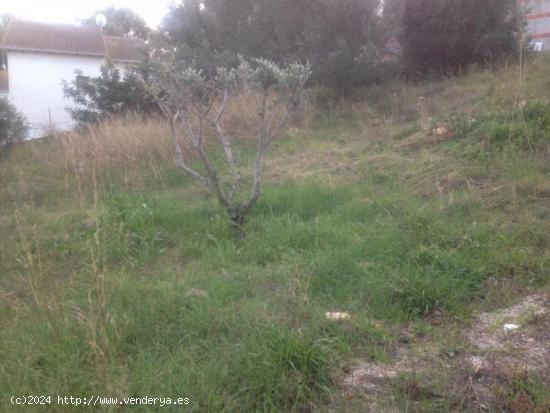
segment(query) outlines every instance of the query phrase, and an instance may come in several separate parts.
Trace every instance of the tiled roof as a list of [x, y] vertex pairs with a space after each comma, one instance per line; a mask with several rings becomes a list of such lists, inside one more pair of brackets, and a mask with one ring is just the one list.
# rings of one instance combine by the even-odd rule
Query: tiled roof
[[144, 59], [146, 51], [146, 46], [144, 40], [130, 38], [111, 36], [103, 36], [106, 50], [106, 54], [109, 59], [116, 61], [121, 61], [132, 62], [141, 61]]
[[145, 43], [140, 40], [111, 36], [104, 36], [98, 26], [81, 26], [32, 22], [17, 20], [12, 20], [8, 25], [0, 43], [0, 49], [16, 51], [22, 51], [105, 57], [115, 61], [125, 61], [130, 62], [143, 60]]
[[95, 26], [80, 26], [44, 23], [30, 22], [18, 20], [13, 20], [8, 25], [0, 43], [0, 48], [7, 50], [13, 50], [71, 54], [97, 56], [105, 56], [105, 49], [102, 34], [99, 28]]

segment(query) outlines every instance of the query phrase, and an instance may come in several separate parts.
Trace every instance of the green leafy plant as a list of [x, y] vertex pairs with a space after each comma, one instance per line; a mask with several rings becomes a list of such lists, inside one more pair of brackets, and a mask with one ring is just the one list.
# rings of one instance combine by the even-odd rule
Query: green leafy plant
[[[256, 59], [250, 63], [243, 61], [237, 69], [218, 67], [215, 77], [208, 77], [201, 71], [188, 66], [180, 67], [172, 62], [159, 59], [154, 67], [150, 81], [143, 84], [154, 97], [170, 126], [172, 141], [174, 147], [177, 167], [186, 174], [197, 180], [213, 194], [226, 211], [233, 228], [241, 228], [250, 210], [258, 200], [261, 190], [261, 180], [265, 153], [273, 139], [280, 135], [291, 119], [299, 114], [304, 98], [304, 87], [311, 73], [309, 64], [304, 65], [295, 63], [283, 68], [268, 60]], [[258, 103], [258, 131], [251, 192], [244, 200], [238, 198], [242, 175], [239, 169], [233, 147], [232, 139], [224, 125], [222, 120], [229, 101], [242, 89], [254, 90], [259, 96]], [[213, 163], [210, 159], [205, 141], [207, 125], [213, 130], [224, 153], [230, 176], [230, 184], [225, 188]], [[181, 141], [185, 142], [201, 165], [203, 170], [195, 168], [184, 157]]]
[[28, 123], [24, 116], [5, 98], [0, 98], [0, 155], [2, 150], [15, 143], [24, 139], [28, 133], [29, 127]]
[[543, 101], [533, 101], [513, 111], [485, 111], [473, 118], [461, 113], [452, 116], [450, 120], [451, 128], [456, 138], [472, 137], [489, 145], [496, 148], [501, 148], [507, 145], [514, 145], [520, 148], [527, 149], [547, 141], [550, 135], [550, 104]]
[[153, 209], [142, 199], [136, 199], [129, 197], [113, 197], [107, 202], [107, 206], [104, 217], [105, 229], [108, 234], [108, 257], [117, 260], [126, 257], [130, 257], [134, 261], [143, 262], [154, 258], [162, 251], [163, 239], [161, 232], [155, 226]]
[[128, 69], [123, 75], [113, 64], [108, 64], [101, 67], [100, 77], [85, 78], [80, 70], [75, 71], [76, 76], [73, 81], [63, 83], [64, 96], [71, 99], [77, 104], [66, 109], [74, 121], [82, 127], [99, 121], [113, 115], [122, 115], [133, 112], [140, 113], [153, 113], [158, 111], [156, 104], [143, 88], [138, 79], [147, 76], [147, 64]]

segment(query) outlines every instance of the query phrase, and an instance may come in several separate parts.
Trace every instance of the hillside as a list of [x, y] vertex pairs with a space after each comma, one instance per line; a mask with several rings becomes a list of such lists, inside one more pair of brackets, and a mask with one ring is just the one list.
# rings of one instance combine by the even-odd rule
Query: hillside
[[[529, 61], [522, 76], [514, 65], [416, 85], [397, 83], [357, 90], [353, 99], [322, 109], [309, 109], [305, 123], [295, 126], [268, 151], [264, 189], [240, 240], [231, 235], [223, 212], [204, 190], [175, 170], [166, 127], [156, 120], [117, 119], [99, 125], [83, 138], [77, 134], [21, 144], [0, 162], [0, 277], [2, 402], [4, 411], [22, 411], [10, 403], [10, 396], [34, 394], [85, 397], [189, 397], [189, 406], [165, 406], [162, 411], [348, 411], [353, 412], [548, 411], [549, 366], [550, 178], [550, 58]], [[253, 146], [245, 137], [240, 144], [243, 163], [251, 163]], [[232, 110], [246, 136], [246, 102]], [[83, 407], [53, 405], [43, 411], [75, 411]], [[350, 317], [328, 320], [326, 312], [346, 312]], [[99, 411], [120, 411], [121, 407], [103, 405]], [[134, 411], [157, 411], [146, 406], [132, 406]]]

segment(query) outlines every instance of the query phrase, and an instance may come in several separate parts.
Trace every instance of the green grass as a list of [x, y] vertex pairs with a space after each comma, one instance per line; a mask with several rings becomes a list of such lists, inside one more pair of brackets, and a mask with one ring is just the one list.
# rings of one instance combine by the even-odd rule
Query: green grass
[[[519, 288], [537, 288], [548, 283], [550, 239], [547, 184], [550, 173], [543, 154], [549, 138], [547, 104], [528, 104], [521, 119], [515, 109], [486, 110], [474, 120], [443, 111], [437, 116], [450, 125], [457, 138], [437, 145], [424, 145], [407, 154], [394, 149], [394, 144], [421, 130], [416, 119], [401, 125], [400, 132], [375, 141], [364, 139], [354, 112], [337, 127], [325, 120], [311, 130], [299, 131], [277, 143], [268, 156], [281, 159], [323, 147], [337, 152], [343, 144], [357, 155], [350, 174], [336, 177], [326, 172], [268, 182], [246, 225], [243, 239], [234, 239], [221, 208], [187, 179], [183, 179], [168, 167], [161, 187], [144, 171], [143, 187], [124, 187], [117, 183], [100, 189], [97, 206], [89, 197], [67, 201], [59, 176], [37, 175], [41, 199], [19, 201], [15, 215], [12, 200], [2, 202], [0, 252], [2, 393], [4, 411], [18, 411], [9, 404], [7, 395], [40, 394], [191, 398], [190, 411], [321, 411], [342, 396], [337, 383], [342, 368], [355, 358], [386, 359], [401, 326], [410, 322], [421, 327], [424, 319], [438, 313], [455, 320], [467, 320], [474, 306], [501, 304], [488, 286], [492, 279], [506, 279]], [[326, 321], [325, 311], [346, 311], [353, 315], [349, 322]], [[460, 78], [441, 87], [473, 87]], [[70, 406], [51, 406], [47, 411], [74, 411]], [[208, 292], [207, 297], [193, 296], [193, 288]], [[397, 396], [407, 399], [407, 391], [397, 387]], [[491, 145], [479, 145], [486, 138]], [[142, 407], [135, 411], [156, 411]]]

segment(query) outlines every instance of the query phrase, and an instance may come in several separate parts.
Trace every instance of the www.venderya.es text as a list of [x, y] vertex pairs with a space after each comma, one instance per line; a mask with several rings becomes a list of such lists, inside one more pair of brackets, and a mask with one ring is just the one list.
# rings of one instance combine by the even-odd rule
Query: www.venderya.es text
[[94, 395], [80, 397], [63, 395], [28, 395], [26, 396], [11, 396], [10, 401], [12, 405], [28, 406], [33, 405], [51, 405], [94, 406], [117, 405], [133, 406], [146, 405], [163, 407], [167, 406], [190, 405], [190, 398], [186, 397], [152, 397], [148, 396], [140, 397], [106, 397]]

